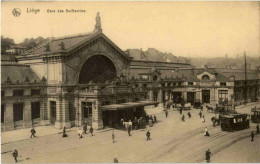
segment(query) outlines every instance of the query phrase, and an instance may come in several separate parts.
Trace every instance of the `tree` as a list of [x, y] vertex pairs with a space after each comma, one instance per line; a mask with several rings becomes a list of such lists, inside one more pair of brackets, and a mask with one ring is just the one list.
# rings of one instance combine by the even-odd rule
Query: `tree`
[[29, 49], [31, 49], [39, 44], [43, 43], [46, 39], [43, 39], [45, 38], [38, 36], [40, 37], [34, 38], [36, 39], [32, 38], [25, 38], [23, 42], [18, 45], [20, 45], [26, 47], [27, 51]]
[[7, 37], [6, 39], [5, 37], [1, 35], [1, 53], [5, 53], [7, 49], [8, 49], [12, 46], [10, 45], [14, 45], [15, 44], [13, 39]]

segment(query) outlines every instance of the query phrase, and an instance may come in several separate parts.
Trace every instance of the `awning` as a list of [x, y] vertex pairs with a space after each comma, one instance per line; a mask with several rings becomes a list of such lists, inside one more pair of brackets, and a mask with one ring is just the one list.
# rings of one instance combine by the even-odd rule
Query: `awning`
[[146, 106], [151, 105], [155, 105], [159, 104], [159, 102], [151, 101], [139, 101], [137, 102], [131, 102], [118, 104], [114, 104], [102, 106], [100, 107], [103, 111], [108, 110], [118, 110], [131, 108], [136, 107]]

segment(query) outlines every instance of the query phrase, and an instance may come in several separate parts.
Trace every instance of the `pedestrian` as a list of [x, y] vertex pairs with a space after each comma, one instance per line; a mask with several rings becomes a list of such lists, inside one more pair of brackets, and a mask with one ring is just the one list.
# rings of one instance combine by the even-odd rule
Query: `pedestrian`
[[166, 119], [168, 116], [168, 112], [169, 111], [165, 110]]
[[63, 129], [63, 133], [62, 137], [65, 138], [63, 137], [67, 137], [66, 130], [65, 126]]
[[85, 134], [87, 134], [87, 126], [86, 121], [83, 126], [84, 135]]
[[180, 107], [180, 114], [182, 114], [182, 110], [184, 110], [182, 108], [184, 107]]
[[152, 123], [152, 119], [149, 119], [149, 125], [151, 128], [153, 124]]
[[131, 127], [129, 125], [127, 129], [128, 131], [128, 135], [131, 136]]
[[254, 131], [252, 131], [251, 134], [251, 142], [255, 141], [254, 140]]
[[114, 144], [115, 138], [114, 131], [112, 131], [112, 140]]
[[82, 138], [83, 131], [82, 131], [80, 127], [78, 130], [78, 133], [79, 139]]
[[202, 123], [205, 123], [205, 118], [203, 114], [202, 119]]
[[206, 157], [207, 163], [210, 163], [210, 157], [211, 153], [209, 148], [206, 152]]
[[36, 137], [35, 135], [36, 131], [33, 126], [31, 130], [31, 134], [30, 138], [31, 138], [33, 137], [31, 136]]
[[114, 159], [114, 163], [118, 163], [118, 160], [116, 156]]
[[132, 131], [132, 121], [130, 119], [128, 124]]
[[151, 140], [150, 137], [150, 131], [148, 130], [146, 134], [147, 138], [147, 142], [149, 140]]
[[201, 119], [202, 116], [202, 112], [200, 110], [199, 115]]
[[190, 120], [191, 114], [189, 111], [187, 114]]
[[12, 154], [16, 163], [17, 163], [18, 152], [15, 148]]
[[154, 122], [157, 123], [157, 119], [155, 115], [154, 116]]
[[185, 121], [185, 117], [183, 113], [182, 120], [184, 123]]
[[91, 134], [92, 137], [93, 135], [93, 130], [94, 130], [92, 126], [91, 126], [89, 131]]
[[206, 126], [204, 136], [210, 136], [209, 132], [208, 131], [207, 127]]
[[257, 124], [256, 129], [256, 133], [260, 133], [259, 128], [259, 124]]

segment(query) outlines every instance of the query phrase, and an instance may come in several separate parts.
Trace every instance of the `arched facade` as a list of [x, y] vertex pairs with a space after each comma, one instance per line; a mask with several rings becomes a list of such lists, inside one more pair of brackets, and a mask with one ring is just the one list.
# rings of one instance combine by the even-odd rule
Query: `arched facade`
[[110, 59], [103, 55], [96, 55], [91, 57], [83, 64], [83, 65], [80, 72], [79, 77], [78, 83], [81, 84], [86, 84], [90, 82], [91, 81], [95, 83], [105, 83], [106, 81], [110, 81], [114, 79], [117, 75], [117, 71], [115, 66], [113, 62]]

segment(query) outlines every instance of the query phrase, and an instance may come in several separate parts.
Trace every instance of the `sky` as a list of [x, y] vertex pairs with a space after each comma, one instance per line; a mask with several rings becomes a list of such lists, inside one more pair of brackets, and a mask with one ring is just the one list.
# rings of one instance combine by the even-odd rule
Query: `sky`
[[[244, 50], [248, 56], [260, 56], [260, 2], [159, 2], [84, 2], [2, 2], [1, 17], [1, 35], [14, 39], [15, 43], [21, 42], [26, 38], [34, 38], [40, 36], [45, 37], [57, 37], [90, 32], [94, 30], [96, 13], [100, 12], [101, 21], [103, 32], [108, 37], [123, 50], [131, 48], [136, 48], [145, 50], [148, 48], [155, 48], [163, 52], [170, 52], [177, 56], [202, 57], [223, 57], [227, 54], [230, 57], [243, 56]], [[85, 10], [85, 12], [76, 13], [72, 12], [68, 13], [57, 13], [59, 9], [66, 11], [66, 9]], [[16, 17], [11, 13], [15, 7], [21, 9], [21, 15]], [[39, 13], [26, 12], [32, 9], [40, 9]], [[47, 13], [48, 10], [55, 10], [55, 13]]]

